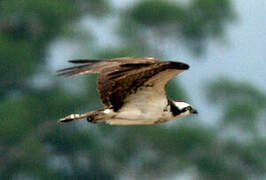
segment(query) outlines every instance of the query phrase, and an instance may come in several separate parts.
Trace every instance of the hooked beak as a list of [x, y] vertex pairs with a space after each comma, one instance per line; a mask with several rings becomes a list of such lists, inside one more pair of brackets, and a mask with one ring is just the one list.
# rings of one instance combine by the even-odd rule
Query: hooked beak
[[198, 114], [198, 111], [196, 109], [192, 109], [190, 112], [193, 114]]

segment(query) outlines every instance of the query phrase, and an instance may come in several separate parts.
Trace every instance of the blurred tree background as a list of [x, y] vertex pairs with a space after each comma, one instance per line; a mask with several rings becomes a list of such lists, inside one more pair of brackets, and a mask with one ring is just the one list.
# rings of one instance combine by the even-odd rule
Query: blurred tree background
[[[167, 58], [167, 52], [162, 52], [163, 46], [168, 43], [186, 47], [196, 57], [206, 54], [206, 42], [212, 38], [219, 40], [223, 39], [226, 25], [235, 19], [235, 13], [230, 0], [192, 0], [185, 2], [156, 0], [134, 1], [123, 6], [114, 6], [114, 1], [98, 0], [67, 0], [63, 1], [55, 0], [38, 1], [0, 0], [0, 138], [0, 179], [160, 179], [167, 179], [184, 176], [194, 179], [265, 179], [266, 163], [265, 157], [266, 141], [264, 134], [263, 124], [265, 120], [266, 94], [250, 84], [223, 77], [207, 83], [205, 87], [206, 96], [210, 105], [215, 106], [221, 112], [214, 125], [207, 126], [199, 119], [185, 119], [171, 123], [149, 126], [115, 127], [103, 124], [94, 125], [83, 121], [61, 125], [57, 123], [57, 119], [73, 112], [82, 112], [92, 110], [101, 105], [95, 88], [95, 76], [64, 79], [55, 77], [55, 67], [63, 68], [58, 60], [51, 60], [49, 55], [56, 41], [75, 45], [69, 46], [78, 49], [71, 58], [107, 58], [127, 56], [154, 56], [160, 58]], [[173, 80], [168, 87], [169, 96], [180, 101], [189, 99], [181, 83]], [[64, 46], [60, 53], [71, 54]], [[89, 28], [84, 28], [87, 22]], [[61, 59], [62, 62], [68, 59]]]

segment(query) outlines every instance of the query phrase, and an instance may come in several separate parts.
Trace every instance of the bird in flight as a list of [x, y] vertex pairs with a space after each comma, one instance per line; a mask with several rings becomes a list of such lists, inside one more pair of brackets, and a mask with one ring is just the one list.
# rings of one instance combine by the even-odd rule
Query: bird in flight
[[59, 70], [58, 75], [68, 76], [94, 73], [99, 74], [97, 82], [97, 89], [102, 103], [104, 107], [91, 112], [89, 112], [82, 114], [72, 114], [60, 119], [59, 122], [67, 122], [79, 119], [87, 118], [87, 121], [94, 123], [104, 122], [111, 125], [148, 125], [166, 122], [172, 120], [185, 117], [192, 113], [196, 115], [197, 111], [192, 106], [184, 102], [176, 102], [167, 98], [165, 88], [166, 84], [176, 75], [185, 70], [189, 69], [189, 65], [180, 62], [166, 61], [161, 61], [157, 59], [149, 57], [124, 57], [105, 60], [70, 60], [69, 62], [76, 64], [76, 66]]

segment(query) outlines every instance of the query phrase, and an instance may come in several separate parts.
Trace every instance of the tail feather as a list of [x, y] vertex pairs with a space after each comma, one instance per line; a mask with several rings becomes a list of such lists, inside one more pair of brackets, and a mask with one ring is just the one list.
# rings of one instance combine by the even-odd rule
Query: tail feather
[[91, 116], [91, 112], [87, 113], [81, 114], [72, 114], [60, 119], [59, 118], [59, 122], [63, 123], [68, 122], [75, 120], [86, 118]]
[[103, 114], [103, 110], [106, 108], [101, 108], [103, 109], [99, 109], [94, 111], [81, 114], [72, 114], [60, 119], [59, 120], [58, 122], [62, 123], [69, 122], [75, 120], [87, 118], [88, 121], [91, 122], [95, 122], [95, 118], [100, 115]]

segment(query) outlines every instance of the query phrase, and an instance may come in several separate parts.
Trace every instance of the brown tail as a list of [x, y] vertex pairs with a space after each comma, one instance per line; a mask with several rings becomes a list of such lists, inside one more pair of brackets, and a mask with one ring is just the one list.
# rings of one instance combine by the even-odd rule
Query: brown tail
[[60, 119], [59, 120], [58, 122], [62, 123], [69, 122], [75, 120], [87, 118], [88, 122], [95, 122], [94, 120], [96, 116], [103, 114], [103, 112], [105, 108], [103, 108], [93, 111], [81, 114], [72, 114]]

